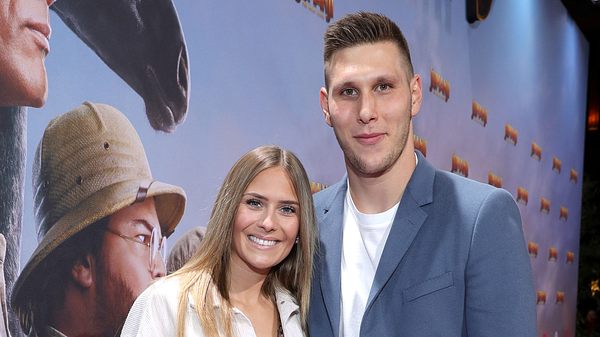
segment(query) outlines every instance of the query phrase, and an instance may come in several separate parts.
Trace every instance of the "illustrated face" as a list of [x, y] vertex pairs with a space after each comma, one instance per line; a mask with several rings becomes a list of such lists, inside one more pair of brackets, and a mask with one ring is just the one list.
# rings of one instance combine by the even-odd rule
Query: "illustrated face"
[[49, 51], [49, 39], [51, 31], [49, 23], [48, 8], [55, 0], [0, 0], [0, 106], [25, 106], [40, 107], [44, 104], [47, 94], [47, 80], [44, 60]]
[[407, 143], [412, 125], [412, 119], [419, 111], [421, 99], [421, 84], [418, 74], [411, 78], [396, 43], [386, 41], [359, 45], [342, 49], [334, 53], [328, 66], [329, 88], [321, 88], [320, 99], [326, 123], [333, 128], [337, 139], [344, 154], [348, 169], [361, 176], [378, 176], [390, 170], [396, 163]]
[[138, 240], [142, 243], [149, 243], [153, 227], [160, 228], [153, 198], [149, 198], [141, 203], [136, 203], [111, 215], [107, 227], [112, 233], [105, 233], [104, 242], [101, 252], [102, 256], [100, 263], [99, 280], [97, 285], [98, 303], [97, 311], [99, 316], [95, 320], [96, 325], [112, 333], [123, 324], [133, 303], [140, 293], [148, 287], [154, 279], [165, 275], [166, 271], [161, 257], [157, 255], [154, 271], [151, 271], [149, 260], [150, 248], [145, 245], [136, 243], [113, 234], [117, 233]]
[[291, 181], [283, 167], [273, 167], [263, 171], [256, 176], [245, 191], [234, 218], [231, 263], [231, 267], [264, 275], [287, 257], [294, 245], [299, 231], [299, 203]]

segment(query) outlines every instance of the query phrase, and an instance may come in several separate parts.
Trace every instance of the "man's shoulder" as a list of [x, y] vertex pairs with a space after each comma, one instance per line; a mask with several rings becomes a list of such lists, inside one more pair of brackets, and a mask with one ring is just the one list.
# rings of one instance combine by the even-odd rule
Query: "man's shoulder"
[[322, 207], [331, 203], [332, 200], [334, 199], [338, 192], [346, 186], [346, 177], [336, 183], [314, 194], [313, 197], [314, 203], [316, 207]]
[[442, 170], [436, 169], [435, 186], [436, 190], [451, 189], [460, 196], [471, 196], [469, 197], [483, 196], [487, 195], [497, 189], [495, 187], [488, 184], [477, 181], [473, 179], [464, 177], [454, 173]]
[[436, 174], [434, 186], [434, 200], [445, 202], [452, 200], [459, 205], [469, 205], [477, 209], [483, 205], [486, 201], [495, 203], [501, 200], [513, 204], [514, 200], [510, 192], [504, 189], [495, 187], [489, 184], [480, 182], [472, 179], [463, 177], [451, 172], [440, 170], [436, 170]]

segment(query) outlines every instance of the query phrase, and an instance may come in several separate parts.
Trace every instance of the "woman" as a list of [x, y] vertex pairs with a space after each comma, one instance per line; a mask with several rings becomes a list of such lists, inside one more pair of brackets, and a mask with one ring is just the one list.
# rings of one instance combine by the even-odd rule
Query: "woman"
[[182, 269], [150, 286], [136, 301], [130, 312], [121, 336], [148, 336], [267, 337], [281, 336], [293, 337], [306, 335], [313, 253], [316, 245], [316, 233], [310, 184], [303, 166], [294, 154], [275, 146], [263, 146], [250, 151], [237, 161], [228, 174], [218, 194], [201, 248]]

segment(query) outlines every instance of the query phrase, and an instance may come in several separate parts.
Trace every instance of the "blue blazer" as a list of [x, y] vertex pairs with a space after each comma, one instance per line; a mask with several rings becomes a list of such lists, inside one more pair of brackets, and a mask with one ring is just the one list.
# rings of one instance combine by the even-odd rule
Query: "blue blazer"
[[[536, 336], [536, 318], [535, 297], [531, 267], [523, 235], [519, 211], [511, 195], [506, 191], [447, 172], [434, 169], [417, 151], [419, 161], [403, 195], [387, 240], [375, 275], [364, 315], [361, 319], [360, 336], [365, 337], [471, 336], [502, 337]], [[338, 337], [340, 321], [340, 283], [341, 251], [344, 205], [347, 183], [345, 179], [315, 195], [315, 203], [320, 233], [320, 247], [316, 257], [309, 316], [310, 337]]]

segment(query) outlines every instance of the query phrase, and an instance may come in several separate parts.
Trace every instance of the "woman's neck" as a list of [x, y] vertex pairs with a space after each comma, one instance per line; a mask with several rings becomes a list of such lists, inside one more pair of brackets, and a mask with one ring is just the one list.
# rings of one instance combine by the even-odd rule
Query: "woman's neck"
[[230, 269], [229, 296], [230, 300], [234, 306], [236, 306], [236, 302], [240, 304], [250, 304], [270, 299], [266, 298], [261, 292], [262, 287], [266, 279], [267, 274], [258, 273], [248, 268], [244, 265], [240, 265], [239, 261], [232, 261]]

